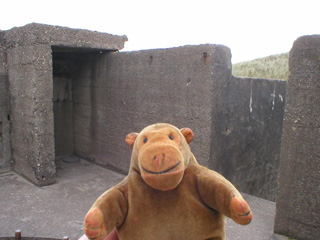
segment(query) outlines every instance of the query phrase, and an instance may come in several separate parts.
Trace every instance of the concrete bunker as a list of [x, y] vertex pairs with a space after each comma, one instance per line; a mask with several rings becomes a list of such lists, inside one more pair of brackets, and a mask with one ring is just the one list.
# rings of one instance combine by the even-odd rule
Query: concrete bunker
[[[5, 162], [17, 172], [39, 186], [48, 185], [55, 181], [56, 170], [55, 163], [57, 159], [75, 156], [89, 160], [114, 170], [124, 172], [128, 171], [130, 151], [123, 141], [128, 132], [139, 131], [147, 125], [157, 122], [167, 122], [180, 127], [191, 127], [197, 135], [191, 146], [199, 162], [222, 173], [236, 185], [241, 191], [269, 199], [274, 201], [277, 181], [286, 82], [276, 80], [272, 81], [265, 79], [240, 79], [232, 76], [231, 51], [226, 46], [210, 44], [130, 52], [119, 52], [127, 38], [103, 33], [37, 24], [30, 24], [25, 26], [1, 32], [0, 60], [5, 64], [0, 66], [0, 74], [8, 77], [10, 102], [1, 116], [5, 132], [11, 141], [10, 156], [5, 157]], [[10, 131], [4, 114], [10, 109]], [[264, 139], [254, 144], [254, 139]]]
[[[165, 121], [181, 126], [191, 127], [200, 136], [192, 143], [201, 164], [217, 169], [230, 179], [238, 184], [239, 190], [274, 201], [278, 180], [278, 169], [286, 88], [286, 82], [277, 80], [234, 78], [231, 73], [231, 54], [229, 49], [220, 45], [189, 46], [163, 50], [150, 50], [128, 53], [113, 53], [123, 47], [126, 37], [38, 24], [31, 24], [0, 33], [0, 172], [7, 171], [12, 167], [15, 171], [39, 186], [51, 184], [55, 179], [55, 158], [76, 155], [99, 163], [108, 157], [108, 162], [103, 164], [127, 169], [128, 165], [124, 157], [129, 155], [119, 144], [130, 130], [136, 131], [151, 123]], [[319, 109], [313, 106], [319, 106], [319, 59], [320, 39], [318, 35], [299, 38], [290, 53], [291, 74], [288, 87], [288, 101], [285, 121], [280, 174], [280, 182], [277, 199], [277, 211], [275, 223], [275, 232], [300, 238], [319, 236], [318, 187], [319, 171], [319, 143]], [[85, 132], [82, 136], [78, 133], [83, 127]], [[228, 164], [221, 164], [226, 159], [230, 160]], [[98, 55], [102, 50], [109, 53]], [[295, 201], [288, 202], [288, 196]], [[261, 144], [255, 144], [257, 138]], [[236, 176], [230, 169], [236, 170]]]
[[[50, 184], [54, 182], [56, 173], [55, 162], [56, 157], [73, 155], [72, 85], [72, 64], [75, 54], [85, 54], [104, 51], [117, 51], [123, 48], [127, 36], [116, 36], [104, 33], [32, 23], [25, 26], [1, 32], [0, 38], [1, 42], [0, 55], [0, 74], [8, 77], [9, 86], [7, 94], [10, 98], [5, 99], [10, 110], [10, 120], [11, 130], [6, 126], [6, 136], [10, 136], [11, 146], [7, 147], [12, 155], [5, 157], [3, 165], [10, 165], [15, 171], [39, 186]], [[1, 120], [5, 119], [1, 114]], [[64, 127], [63, 131], [60, 126]]]

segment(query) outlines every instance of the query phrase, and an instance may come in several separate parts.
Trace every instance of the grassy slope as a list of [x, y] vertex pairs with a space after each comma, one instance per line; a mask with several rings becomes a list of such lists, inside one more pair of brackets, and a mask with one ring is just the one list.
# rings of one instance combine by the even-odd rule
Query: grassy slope
[[233, 75], [239, 77], [265, 78], [270, 79], [275, 79], [288, 80], [289, 76], [289, 70], [288, 61], [289, 53], [282, 53], [284, 54], [274, 55], [257, 59], [251, 61], [233, 64]]

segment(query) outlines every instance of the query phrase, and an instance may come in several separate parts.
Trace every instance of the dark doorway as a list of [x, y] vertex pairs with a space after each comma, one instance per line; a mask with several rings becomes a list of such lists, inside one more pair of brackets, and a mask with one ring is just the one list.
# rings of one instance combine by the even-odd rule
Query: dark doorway
[[73, 155], [73, 103], [72, 90], [73, 68], [73, 56], [72, 52], [65, 52], [60, 49], [53, 49], [53, 111], [54, 115], [55, 157], [56, 159], [68, 157]]

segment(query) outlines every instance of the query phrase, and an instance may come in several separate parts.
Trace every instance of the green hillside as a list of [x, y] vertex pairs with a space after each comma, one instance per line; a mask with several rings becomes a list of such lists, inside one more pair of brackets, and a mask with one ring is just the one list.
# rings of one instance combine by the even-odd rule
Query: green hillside
[[272, 55], [267, 57], [256, 59], [251, 61], [233, 64], [233, 68], [232, 72], [234, 76], [241, 77], [264, 78], [271, 79], [275, 79], [288, 80], [289, 76], [289, 69], [288, 62], [289, 54], [287, 53], [276, 55]]

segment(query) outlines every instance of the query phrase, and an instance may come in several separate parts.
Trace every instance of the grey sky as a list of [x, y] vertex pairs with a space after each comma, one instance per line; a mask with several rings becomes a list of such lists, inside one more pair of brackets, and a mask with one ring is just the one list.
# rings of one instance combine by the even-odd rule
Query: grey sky
[[296, 38], [303, 35], [320, 34], [319, 0], [311, 0], [298, 1], [292, 0], [271, 0], [265, 1], [253, 0], [199, 0], [195, 1], [165, 0], [160, 1], [142, 0], [107, 0], [101, 1], [93, 0], [89, 1], [59, 0], [53, 1], [18, 0], [14, 1], [1, 1], [0, 30], [6, 30], [16, 26], [21, 26], [33, 22], [99, 31], [119, 35], [127, 35], [129, 39], [125, 46], [125, 51], [144, 49], [174, 47], [184, 45], [209, 43], [226, 45], [232, 50], [232, 63], [244, 61], [279, 53], [288, 52]]

